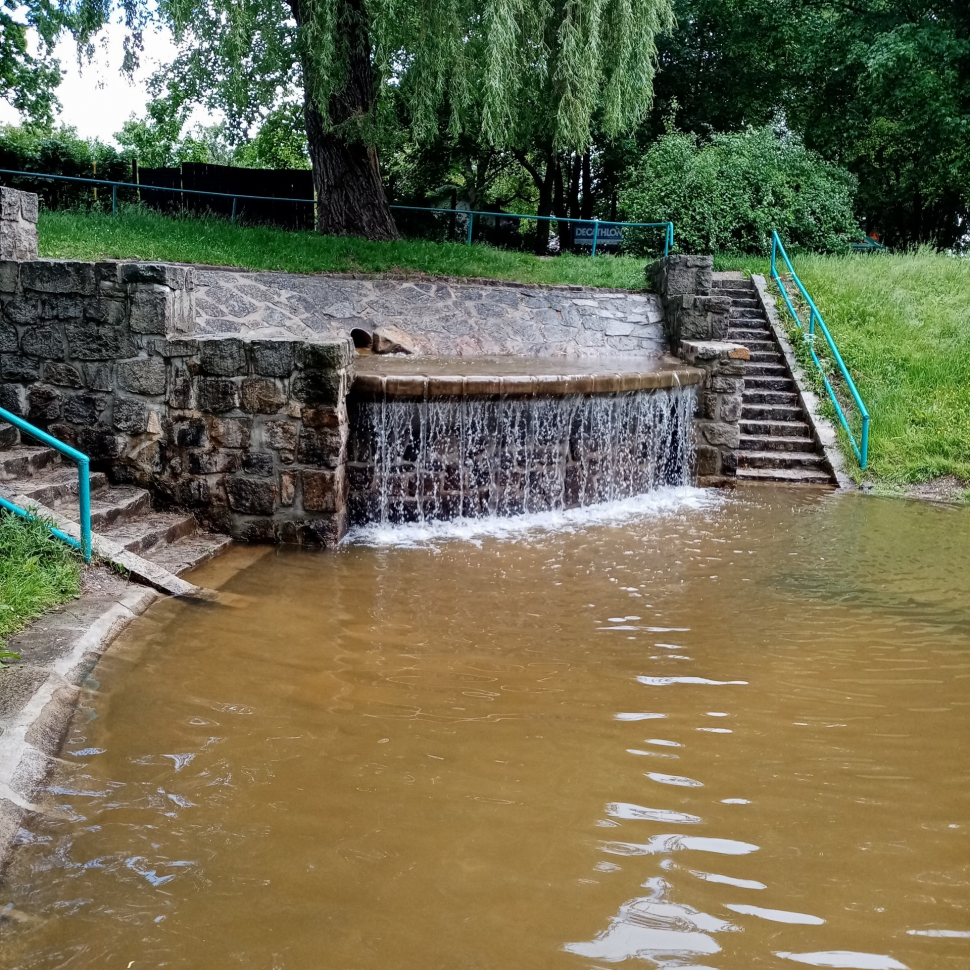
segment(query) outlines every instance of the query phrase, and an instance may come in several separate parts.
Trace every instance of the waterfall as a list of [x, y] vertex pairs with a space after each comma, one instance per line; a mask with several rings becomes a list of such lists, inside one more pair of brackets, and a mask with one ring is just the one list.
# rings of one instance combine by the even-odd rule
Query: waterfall
[[350, 398], [349, 509], [354, 522], [392, 523], [490, 516], [507, 516], [585, 506], [627, 498], [666, 485], [689, 484], [693, 454], [691, 427], [696, 393], [692, 387], [674, 390], [527, 398], [470, 396], [419, 400], [402, 398]]

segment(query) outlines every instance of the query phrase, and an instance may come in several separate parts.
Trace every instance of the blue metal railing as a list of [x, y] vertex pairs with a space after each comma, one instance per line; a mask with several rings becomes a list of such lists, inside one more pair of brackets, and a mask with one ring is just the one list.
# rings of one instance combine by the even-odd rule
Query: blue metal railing
[[[664, 257], [668, 255], [674, 244], [674, 225], [673, 221], [650, 223], [636, 223], [525, 214], [459, 209], [390, 205], [393, 210], [449, 213], [468, 217], [466, 244], [472, 243], [474, 217], [479, 216], [497, 219], [522, 219], [538, 221], [576, 223], [595, 226], [590, 255], [596, 256], [600, 227], [664, 228]], [[238, 200], [250, 200], [313, 204], [316, 200], [304, 198], [269, 197], [152, 185], [90, 178], [58, 175], [47, 173], [0, 169], [0, 174], [20, 176], [43, 180], [56, 180], [108, 186], [112, 187], [112, 214], [117, 213], [117, 188], [121, 188], [210, 196], [232, 199], [232, 214], [229, 220], [234, 223]]]
[[[794, 269], [777, 232], [773, 232], [770, 273], [795, 323], [803, 333], [803, 338], [813, 361], [817, 367], [841, 423], [863, 470], [867, 467], [870, 415], [854, 383], [831, 335], [818, 309]], [[815, 349], [816, 328], [822, 333], [861, 417], [861, 432], [859, 442], [852, 431], [845, 413]], [[782, 278], [777, 271], [777, 257], [780, 254], [793, 281], [809, 309], [807, 333], [798, 315]]]
[[[91, 561], [91, 508], [90, 498], [89, 457], [30, 424], [23, 419], [0, 407], [0, 419], [17, 427], [20, 431], [29, 435], [74, 461], [78, 467], [78, 481], [80, 541], [54, 526], [48, 526], [52, 534], [69, 545], [80, 550], [86, 562]], [[32, 520], [36, 517], [28, 511], [5, 499], [0, 496], [0, 507], [27, 520]]]

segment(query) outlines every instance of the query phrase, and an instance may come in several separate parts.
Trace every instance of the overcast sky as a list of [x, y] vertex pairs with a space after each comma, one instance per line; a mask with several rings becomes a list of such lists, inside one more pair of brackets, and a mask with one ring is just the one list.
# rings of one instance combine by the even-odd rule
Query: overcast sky
[[[168, 33], [146, 33], [142, 65], [132, 84], [121, 75], [123, 27], [111, 25], [100, 37], [104, 42], [93, 61], [79, 69], [74, 42], [70, 40], [61, 41], [56, 51], [64, 76], [56, 94], [63, 105], [58, 121], [76, 128], [82, 137], [97, 137], [108, 142], [132, 114], [143, 115], [147, 98], [145, 83], [158, 65], [167, 62], [174, 54], [175, 48]], [[0, 123], [17, 123], [19, 115], [4, 102], [0, 102]]]

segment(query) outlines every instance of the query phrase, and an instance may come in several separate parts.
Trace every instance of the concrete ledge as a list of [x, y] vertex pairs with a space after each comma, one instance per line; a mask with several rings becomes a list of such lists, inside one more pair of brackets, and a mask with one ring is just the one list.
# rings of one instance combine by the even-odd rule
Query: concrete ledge
[[628, 391], [666, 389], [697, 384], [705, 379], [705, 371], [675, 358], [652, 359], [616, 358], [563, 360], [547, 358], [471, 357], [411, 357], [366, 356], [359, 358], [351, 393], [355, 396], [373, 397], [426, 398], [474, 396], [499, 396], [516, 397], [540, 395], [558, 396], [570, 394], [607, 394]]

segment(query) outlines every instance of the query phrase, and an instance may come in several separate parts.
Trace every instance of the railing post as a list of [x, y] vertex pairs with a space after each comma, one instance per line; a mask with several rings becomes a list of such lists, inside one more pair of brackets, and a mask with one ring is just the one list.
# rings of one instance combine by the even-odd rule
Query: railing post
[[864, 414], [862, 420], [862, 425], [860, 457], [860, 466], [863, 471], [867, 466], [869, 437], [869, 423], [870, 419], [868, 414]]
[[235, 223], [237, 204], [237, 200], [234, 196], [232, 202], [231, 220], [231, 224]]
[[117, 214], [117, 185], [112, 185], [112, 214], [115, 215]]
[[594, 222], [594, 234], [593, 238], [591, 256], [595, 256], [597, 248], [599, 227], [599, 221], [597, 218]]
[[468, 218], [468, 226], [466, 244], [470, 246], [472, 244], [473, 232], [473, 225], [474, 213], [470, 211]]
[[91, 539], [90, 477], [89, 468], [89, 462], [86, 457], [83, 461], [78, 460], [79, 492], [79, 521], [81, 541], [81, 549], [85, 562], [90, 562], [92, 556]]

